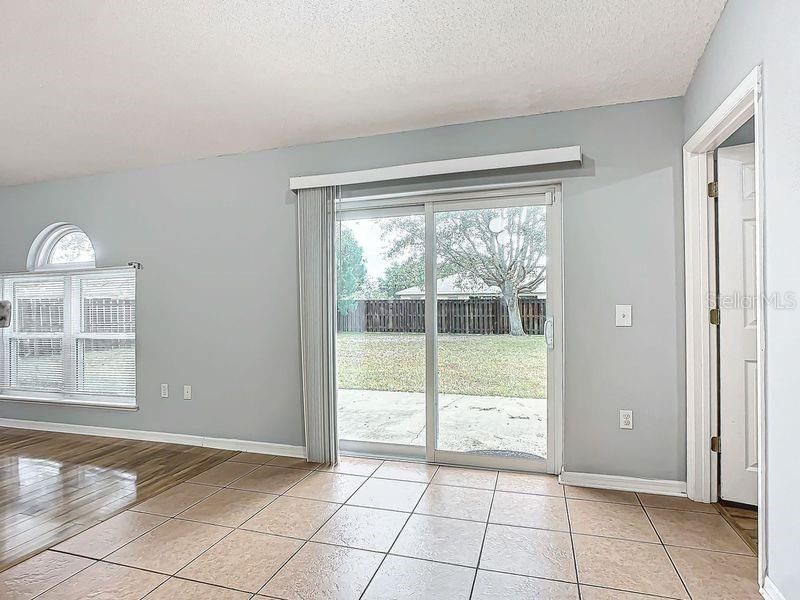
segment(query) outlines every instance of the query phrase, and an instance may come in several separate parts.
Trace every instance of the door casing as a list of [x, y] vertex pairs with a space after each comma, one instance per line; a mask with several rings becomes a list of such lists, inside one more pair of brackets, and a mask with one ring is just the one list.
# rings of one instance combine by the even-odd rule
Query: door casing
[[684, 205], [684, 259], [686, 318], [686, 406], [687, 494], [690, 499], [700, 502], [715, 502], [718, 498], [718, 473], [717, 454], [711, 451], [711, 437], [718, 435], [717, 376], [717, 357], [716, 332], [709, 322], [709, 308], [716, 308], [716, 298], [713, 215], [708, 199], [708, 183], [713, 180], [713, 151], [752, 116], [755, 124], [756, 246], [756, 272], [758, 323], [758, 355], [757, 362], [758, 392], [759, 536], [759, 583], [763, 585], [768, 562], [766, 537], [768, 513], [767, 488], [765, 372], [767, 359], [765, 337], [766, 301], [764, 271], [764, 205], [765, 201], [763, 175], [764, 147], [762, 93], [762, 70], [760, 64], [738, 85], [685, 144], [683, 150]]

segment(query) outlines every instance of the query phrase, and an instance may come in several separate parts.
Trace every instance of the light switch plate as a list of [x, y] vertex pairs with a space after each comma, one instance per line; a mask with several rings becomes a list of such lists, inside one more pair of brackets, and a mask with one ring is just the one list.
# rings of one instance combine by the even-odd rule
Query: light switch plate
[[632, 327], [632, 305], [616, 305], [616, 310], [615, 325], [618, 327]]
[[169, 387], [167, 383], [162, 383], [161, 386], [161, 398], [168, 398], [169, 396]]
[[191, 400], [192, 398], [192, 386], [190, 385], [184, 385], [183, 390], [184, 392], [183, 397], [184, 395], [184, 400]]

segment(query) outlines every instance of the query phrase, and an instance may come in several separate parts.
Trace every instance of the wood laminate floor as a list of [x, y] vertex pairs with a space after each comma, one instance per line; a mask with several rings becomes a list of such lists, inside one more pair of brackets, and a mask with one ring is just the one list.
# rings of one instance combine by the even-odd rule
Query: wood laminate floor
[[718, 506], [721, 514], [751, 548], [756, 554], [758, 551], [758, 511], [754, 508], [748, 508], [741, 506], [734, 506], [721, 503]]
[[133, 505], [156, 495], [234, 456], [236, 452], [171, 444], [5, 428], [0, 427], [0, 572], [94, 525]]

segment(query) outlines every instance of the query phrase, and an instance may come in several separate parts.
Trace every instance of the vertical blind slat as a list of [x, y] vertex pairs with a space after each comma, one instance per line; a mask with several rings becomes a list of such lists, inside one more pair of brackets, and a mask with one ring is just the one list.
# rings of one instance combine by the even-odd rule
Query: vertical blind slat
[[335, 463], [338, 459], [338, 437], [336, 421], [335, 327], [336, 323], [335, 301], [334, 244], [336, 187], [300, 190], [298, 197], [301, 339], [301, 354], [307, 459], [312, 462]]

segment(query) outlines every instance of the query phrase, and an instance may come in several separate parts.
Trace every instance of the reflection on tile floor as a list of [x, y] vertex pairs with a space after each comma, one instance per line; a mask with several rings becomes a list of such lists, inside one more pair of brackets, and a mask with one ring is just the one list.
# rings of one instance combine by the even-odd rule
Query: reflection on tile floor
[[759, 598], [756, 581], [757, 559], [712, 506], [693, 503], [686, 499], [560, 486], [555, 477], [347, 457], [334, 469], [280, 457], [244, 453], [204, 473], [0, 574], [4, 600], [60, 599], [237, 600], [276, 598], [282, 600], [502, 600], [531, 599], [578, 600], [595, 600]]

